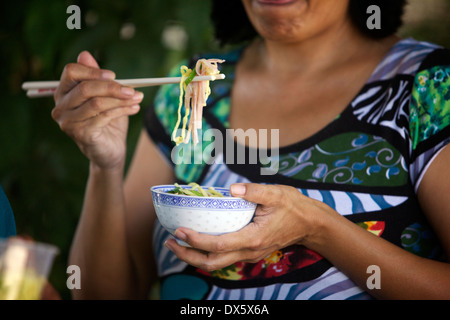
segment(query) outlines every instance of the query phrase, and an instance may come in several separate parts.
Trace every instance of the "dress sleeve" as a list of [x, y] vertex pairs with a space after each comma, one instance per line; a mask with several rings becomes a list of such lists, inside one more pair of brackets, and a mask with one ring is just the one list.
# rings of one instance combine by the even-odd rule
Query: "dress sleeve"
[[437, 155], [450, 141], [450, 50], [444, 49], [439, 49], [430, 54], [424, 61], [415, 77], [412, 92], [410, 108], [410, 121], [409, 128], [411, 148], [410, 176], [416, 192], [427, 169]]
[[11, 236], [16, 236], [16, 226], [14, 217], [13, 212], [7, 197], [3, 190], [3, 189], [0, 185], [0, 238], [7, 238]]

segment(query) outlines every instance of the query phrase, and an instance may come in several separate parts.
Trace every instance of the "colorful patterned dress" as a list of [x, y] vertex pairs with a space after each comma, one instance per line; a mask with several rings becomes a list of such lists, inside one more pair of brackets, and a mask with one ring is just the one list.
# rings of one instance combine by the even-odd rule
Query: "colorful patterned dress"
[[[322, 201], [342, 215], [368, 231], [420, 256], [438, 260], [443, 258], [443, 253], [418, 204], [417, 189], [429, 164], [450, 140], [450, 51], [428, 43], [405, 38], [393, 46], [375, 70], [366, 84], [341, 114], [324, 128], [309, 138], [281, 148], [276, 158], [269, 153], [266, 158], [251, 164], [226, 161], [228, 148], [217, 148], [220, 152], [208, 153], [214, 161], [205, 158], [205, 150], [212, 142], [204, 142], [193, 148], [203, 157], [196, 157], [194, 152], [173, 157], [172, 150], [174, 145], [170, 137], [176, 121], [179, 98], [179, 85], [162, 86], [152, 108], [148, 109], [144, 122], [150, 136], [173, 167], [178, 183], [196, 182], [202, 185], [229, 187], [232, 183], [241, 182], [274, 183], [294, 186], [304, 195]], [[358, 286], [319, 254], [302, 246], [294, 245], [274, 252], [257, 263], [238, 263], [214, 272], [206, 272], [182, 262], [162, 244], [171, 236], [157, 221], [154, 230], [154, 251], [161, 283], [161, 299], [371, 299], [370, 294]], [[211, 83], [212, 93], [204, 110], [203, 132], [213, 128], [225, 134], [229, 126], [230, 92], [233, 82], [236, 63], [240, 57], [242, 50], [237, 50], [221, 56], [214, 55], [201, 57], [226, 59], [221, 68], [227, 79]], [[260, 170], [268, 164], [277, 164], [278, 172], [271, 175], [262, 175]], [[180, 75], [178, 67], [173, 70], [172, 75]]]

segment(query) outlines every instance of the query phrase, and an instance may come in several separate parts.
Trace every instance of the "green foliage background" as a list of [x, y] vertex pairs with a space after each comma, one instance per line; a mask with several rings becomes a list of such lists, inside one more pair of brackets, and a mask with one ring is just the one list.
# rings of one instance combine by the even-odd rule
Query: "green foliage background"
[[[0, 182], [10, 201], [15, 214], [18, 233], [30, 235], [36, 240], [57, 245], [60, 249], [50, 276], [51, 282], [64, 299], [70, 299], [70, 293], [66, 286], [66, 272], [68, 253], [81, 208], [88, 167], [88, 163], [76, 146], [59, 128], [50, 115], [53, 104], [53, 98], [29, 99], [21, 89], [23, 81], [58, 80], [65, 64], [74, 61], [81, 50], [89, 50], [98, 60], [102, 68], [114, 70], [119, 78], [131, 78], [164, 76], [177, 61], [194, 53], [218, 49], [213, 37], [209, 16], [210, 2], [206, 0], [91, 0], [69, 1], [55, 0], [1, 1], [0, 10]], [[401, 34], [435, 42], [450, 48], [449, 21], [435, 16], [426, 16], [403, 29]], [[186, 47], [181, 50], [168, 49], [161, 41], [162, 31], [173, 24], [183, 26], [189, 38]], [[67, 7], [75, 3], [81, 8], [82, 20], [81, 30], [70, 30], [66, 27]], [[129, 133], [128, 164], [142, 125], [142, 113], [131, 118]], [[129, 39], [120, 37], [120, 31], [126, 23], [132, 23], [135, 28], [134, 36]], [[147, 88], [142, 90], [145, 95], [142, 107], [151, 104], [156, 88]], [[444, 3], [444, 11], [448, 11], [450, 1], [426, 0], [431, 3]]]

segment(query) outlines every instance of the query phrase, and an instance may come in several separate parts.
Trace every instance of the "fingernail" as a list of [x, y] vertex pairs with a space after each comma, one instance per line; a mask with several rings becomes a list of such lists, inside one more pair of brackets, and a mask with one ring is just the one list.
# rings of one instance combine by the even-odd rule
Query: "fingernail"
[[138, 101], [138, 100], [142, 100], [143, 96], [143, 93], [138, 91], [136, 91], [133, 97], [133, 100]]
[[181, 240], [185, 241], [187, 238], [186, 234], [181, 231], [177, 230], [175, 232], [175, 236]]
[[164, 242], [164, 246], [168, 248], [169, 250], [173, 250], [172, 249], [170, 245], [167, 240]]
[[240, 197], [245, 195], [246, 191], [246, 186], [243, 184], [232, 184], [230, 190], [232, 195], [235, 196]]
[[138, 110], [140, 107], [140, 105], [132, 105], [131, 108], [133, 110]]
[[102, 72], [102, 76], [101, 74], [102, 79], [109, 80], [114, 80], [115, 78], [115, 73], [111, 71], [107, 70], [103, 71]]
[[123, 87], [122, 86], [121, 91], [124, 95], [130, 96], [134, 95], [134, 91], [135, 92], [133, 88], [127, 87]]

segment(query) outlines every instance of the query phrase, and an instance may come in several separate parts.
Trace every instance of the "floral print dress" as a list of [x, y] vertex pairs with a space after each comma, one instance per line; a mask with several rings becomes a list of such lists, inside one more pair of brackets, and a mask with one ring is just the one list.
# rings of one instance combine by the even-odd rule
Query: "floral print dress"
[[[174, 153], [170, 137], [177, 119], [179, 85], [169, 85], [161, 87], [152, 106], [146, 112], [145, 125], [150, 136], [171, 165], [179, 183], [197, 182], [202, 185], [227, 187], [236, 182], [276, 183], [293, 186], [306, 196], [322, 201], [352, 222], [410, 252], [425, 257], [438, 260], [443, 258], [443, 253], [435, 236], [429, 226], [417, 200], [417, 189], [426, 170], [434, 158], [450, 141], [450, 51], [433, 44], [404, 38], [393, 46], [374, 71], [366, 84], [341, 114], [324, 128], [309, 138], [279, 149], [275, 156], [271, 152], [254, 164], [225, 161], [229, 156], [225, 147], [218, 148], [213, 160], [205, 158], [205, 151], [213, 141], [206, 141], [192, 148], [204, 156], [199, 159], [192, 153]], [[182, 262], [162, 244], [171, 236], [157, 221], [154, 231], [154, 251], [161, 283], [161, 299], [371, 299], [370, 293], [358, 286], [319, 254], [302, 246], [295, 245], [275, 251], [257, 263], [239, 262], [218, 271], [206, 272]], [[214, 129], [226, 134], [230, 109], [230, 97], [236, 64], [240, 57], [242, 48], [222, 55], [205, 55], [200, 58], [218, 58], [227, 60], [221, 67], [227, 79], [211, 83], [212, 92], [204, 111], [203, 130]], [[269, 166], [278, 168], [274, 174], [261, 174], [261, 169]], [[173, 69], [172, 76], [179, 75], [179, 66]], [[249, 148], [244, 147], [245, 152], [251, 152]]]

